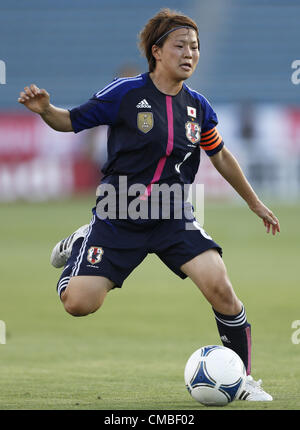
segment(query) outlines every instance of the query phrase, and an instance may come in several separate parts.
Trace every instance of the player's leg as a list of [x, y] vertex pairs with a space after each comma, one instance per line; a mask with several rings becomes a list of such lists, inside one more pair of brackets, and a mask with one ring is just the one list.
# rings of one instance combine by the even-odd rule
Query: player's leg
[[[250, 324], [247, 322], [245, 310], [241, 302], [236, 295], [229, 279], [225, 265], [222, 259], [222, 249], [204, 230], [191, 216], [191, 219], [171, 220], [167, 222], [166, 235], [164, 242], [164, 249], [159, 249], [159, 257], [176, 273], [182, 278], [189, 277], [197, 286], [212, 306], [222, 343], [236, 352], [244, 362], [247, 372], [250, 373], [251, 357], [251, 349]], [[175, 241], [172, 247], [170, 241]], [[159, 232], [161, 237], [164, 232]]]
[[212, 306], [217, 324], [221, 340], [224, 345], [234, 350], [242, 358], [248, 374], [250, 374], [251, 368], [251, 327], [247, 320], [245, 310], [241, 302], [236, 295], [229, 279], [225, 265], [219, 253], [216, 249], [209, 249], [182, 265], [180, 269], [185, 274], [194, 282]]
[[222, 314], [229, 315], [235, 315], [241, 312], [243, 306], [234, 291], [231, 283], [229, 279], [225, 265], [219, 253], [216, 249], [209, 249], [189, 261], [180, 267], [180, 270], [194, 282], [212, 306], [214, 310]]
[[67, 287], [61, 293], [60, 297], [66, 311], [74, 316], [85, 316], [98, 310], [103, 303], [108, 292], [114, 287], [114, 283], [105, 277], [91, 276], [75, 276], [70, 279]]
[[52, 251], [50, 259], [51, 264], [57, 268], [65, 266], [58, 283], [57, 288], [58, 293], [66, 311], [74, 316], [84, 316], [94, 312], [102, 305], [108, 291], [114, 287], [116, 284], [105, 276], [97, 276], [97, 271], [93, 270], [91, 274], [85, 271], [81, 277], [74, 271], [80, 272], [80, 263], [85, 263], [95, 269], [96, 264], [100, 263], [102, 258], [103, 249], [98, 247], [92, 247], [88, 248], [85, 256], [83, 255], [86, 248], [84, 245], [88, 237], [92, 237], [97, 242], [95, 234], [93, 234], [93, 226], [95, 222], [94, 216], [92, 222], [79, 228], [69, 236], [56, 244]]
[[[230, 281], [222, 257], [222, 249], [202, 228], [195, 220], [188, 221], [184, 220], [168, 220], [167, 226], [156, 232], [156, 252], [159, 257], [171, 270], [183, 279], [188, 276], [199, 288], [212, 306], [220, 335], [222, 343], [236, 352], [244, 362], [247, 372], [250, 373], [251, 357], [251, 338], [250, 325], [247, 321], [245, 310], [241, 302], [236, 295]], [[260, 381], [256, 382], [249, 374], [245, 388], [242, 394], [242, 400], [270, 401], [272, 397], [261, 388]]]
[[240, 400], [259, 401], [272, 401], [273, 397], [263, 390], [261, 386], [261, 380], [255, 381], [250, 374], [251, 370], [251, 325], [248, 323], [244, 307], [236, 295], [229, 280], [224, 263], [219, 254], [216, 250], [212, 249], [202, 253], [181, 266], [181, 270], [195, 283], [207, 299], [213, 308], [218, 329], [223, 345], [232, 349], [240, 356], [244, 363], [248, 377], [244, 389], [240, 396]]
[[[132, 243], [130, 231], [124, 228], [117, 230], [116, 225], [111, 232], [111, 226], [99, 220], [94, 216], [90, 224], [82, 227], [65, 239], [58, 243], [54, 248], [51, 255], [51, 262], [54, 267], [65, 265], [57, 285], [57, 292], [67, 312], [75, 316], [84, 316], [94, 312], [102, 305], [107, 294], [112, 288], [121, 288], [124, 281], [134, 269], [145, 257], [147, 253], [144, 248], [124, 249], [124, 243]], [[105, 246], [108, 242], [109, 246]]]
[[156, 232], [154, 239], [157, 244], [157, 254], [168, 267], [182, 278], [189, 277], [197, 286], [212, 306], [217, 325], [222, 342], [227, 346], [233, 349], [242, 359], [249, 374], [250, 373], [251, 355], [250, 325], [247, 321], [245, 311], [241, 302], [236, 295], [229, 279], [224, 262], [221, 257], [222, 251], [219, 245], [213, 241], [211, 237], [195, 222], [191, 222], [187, 228], [185, 220], [171, 220], [165, 222], [165, 227]]
[[71, 254], [73, 246], [76, 241], [82, 241], [88, 232], [89, 228], [89, 223], [80, 227], [74, 232], [67, 237], [58, 242], [53, 249], [50, 258], [50, 262], [53, 267], [58, 268], [64, 267]]

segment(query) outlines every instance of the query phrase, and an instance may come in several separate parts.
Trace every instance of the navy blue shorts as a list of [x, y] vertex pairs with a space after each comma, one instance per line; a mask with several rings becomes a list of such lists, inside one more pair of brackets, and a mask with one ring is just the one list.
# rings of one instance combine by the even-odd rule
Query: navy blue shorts
[[222, 255], [222, 248], [200, 227], [195, 218], [188, 221], [184, 219], [152, 220], [142, 223], [137, 223], [127, 220], [101, 220], [94, 215], [89, 226], [88, 232], [83, 240], [79, 239], [74, 243], [71, 255], [67, 262], [57, 285], [57, 289], [59, 296], [66, 287], [71, 277], [76, 276], [103, 276], [113, 281], [116, 287], [121, 288], [124, 281], [130, 274], [145, 258], [148, 254], [154, 253], [177, 275], [183, 279], [187, 276], [180, 270], [181, 266], [206, 250], [214, 248]]

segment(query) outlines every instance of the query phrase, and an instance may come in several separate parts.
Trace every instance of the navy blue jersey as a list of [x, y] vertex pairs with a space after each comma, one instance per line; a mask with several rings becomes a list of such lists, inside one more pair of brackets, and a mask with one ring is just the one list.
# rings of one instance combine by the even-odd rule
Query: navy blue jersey
[[[108, 157], [103, 169], [103, 176], [100, 187], [110, 186], [119, 196], [123, 196], [119, 179], [123, 177], [127, 178], [127, 187], [138, 184], [143, 186], [144, 194], [135, 199], [148, 204], [155, 194], [154, 185], [179, 185], [180, 191], [193, 182], [199, 167], [201, 147], [210, 157], [221, 150], [224, 144], [216, 128], [218, 121], [215, 113], [205, 98], [184, 84], [180, 92], [175, 96], [166, 95], [157, 90], [148, 73], [136, 77], [116, 79], [102, 90], [94, 94], [88, 102], [69, 111], [74, 132], [102, 125], [109, 125], [109, 133], [107, 147]], [[221, 247], [208, 236], [194, 218], [191, 204], [179, 198], [169, 202], [174, 211], [178, 202], [180, 218], [175, 210], [169, 217], [159, 213], [159, 218], [153, 217], [152, 208], [148, 209], [152, 216], [138, 219], [131, 216], [133, 211], [124, 217], [122, 211], [122, 198], [116, 204], [118, 212], [116, 217], [101, 217], [98, 210], [105, 198], [99, 194], [97, 201], [97, 207], [93, 209], [93, 217], [84, 240], [75, 242], [72, 252], [58, 284], [59, 295], [67, 286], [71, 276], [101, 276], [112, 280], [115, 286], [121, 287], [123, 282], [137, 265], [141, 263], [148, 253], [154, 253], [175, 273], [182, 278], [187, 277], [181, 270], [182, 265], [206, 250], [216, 248], [222, 254]], [[158, 209], [165, 209], [163, 199], [158, 198]]]
[[172, 183], [192, 184], [199, 167], [200, 159], [200, 148], [204, 149], [210, 157], [220, 151], [224, 144], [216, 128], [218, 121], [215, 113], [206, 98], [197, 92], [192, 90], [185, 84], [176, 96], [168, 96], [157, 90], [150, 77], [148, 72], [134, 77], [116, 79], [102, 90], [94, 94], [88, 102], [69, 111], [74, 133], [100, 125], [110, 125], [107, 147], [108, 156], [107, 161], [102, 170], [104, 175], [102, 182], [117, 185], [119, 176], [127, 176], [128, 186], [136, 183], [145, 185], [150, 196], [152, 184]]

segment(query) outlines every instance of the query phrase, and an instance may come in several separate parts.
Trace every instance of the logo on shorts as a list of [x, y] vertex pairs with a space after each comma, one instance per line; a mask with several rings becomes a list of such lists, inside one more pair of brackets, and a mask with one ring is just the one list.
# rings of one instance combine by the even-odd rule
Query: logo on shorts
[[191, 143], [195, 144], [200, 141], [201, 137], [201, 128], [199, 124], [191, 121], [189, 121], [185, 124], [186, 132], [186, 136]]
[[87, 259], [91, 264], [95, 264], [100, 262], [102, 258], [102, 256], [104, 252], [102, 248], [93, 246], [89, 248], [88, 253]]

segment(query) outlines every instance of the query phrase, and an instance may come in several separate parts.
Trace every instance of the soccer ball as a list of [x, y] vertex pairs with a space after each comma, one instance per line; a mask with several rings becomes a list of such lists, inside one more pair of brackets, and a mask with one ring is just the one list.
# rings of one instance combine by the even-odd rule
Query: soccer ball
[[188, 360], [185, 367], [184, 376], [186, 387], [189, 392], [194, 399], [204, 405], [209, 406], [223, 406], [235, 400], [239, 395], [243, 389], [246, 379], [246, 369], [240, 357], [232, 350], [223, 346], [215, 345], [204, 346], [193, 353]]

